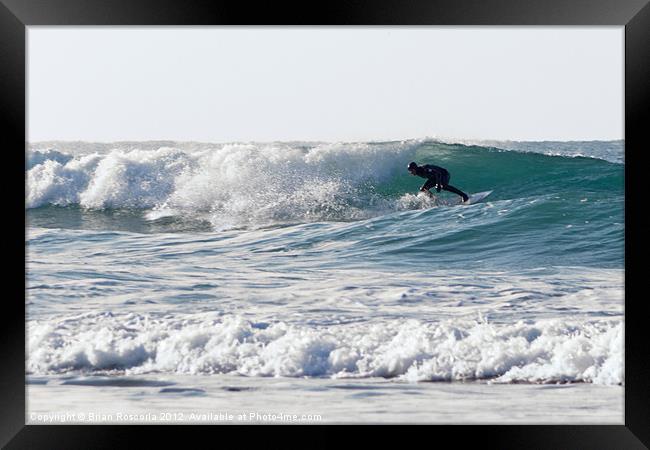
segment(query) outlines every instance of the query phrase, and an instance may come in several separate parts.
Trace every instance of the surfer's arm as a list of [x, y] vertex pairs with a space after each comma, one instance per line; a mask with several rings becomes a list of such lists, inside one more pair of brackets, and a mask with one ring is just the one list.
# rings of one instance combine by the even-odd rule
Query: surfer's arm
[[433, 181], [435, 187], [437, 192], [440, 192], [441, 190], [441, 175], [439, 172], [435, 172], [434, 176], [432, 181]]
[[419, 190], [422, 192], [426, 192], [430, 193], [429, 191], [431, 187], [438, 185], [437, 179], [435, 178], [428, 178], [427, 180], [422, 186]]

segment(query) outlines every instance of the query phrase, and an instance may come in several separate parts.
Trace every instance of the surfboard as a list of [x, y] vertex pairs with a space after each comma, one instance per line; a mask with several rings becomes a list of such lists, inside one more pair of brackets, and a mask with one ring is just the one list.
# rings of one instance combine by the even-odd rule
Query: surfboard
[[465, 202], [461, 202], [461, 205], [469, 205], [477, 203], [483, 200], [484, 199], [494, 191], [485, 191], [483, 192], [476, 193], [472, 194], [469, 194], [469, 199]]

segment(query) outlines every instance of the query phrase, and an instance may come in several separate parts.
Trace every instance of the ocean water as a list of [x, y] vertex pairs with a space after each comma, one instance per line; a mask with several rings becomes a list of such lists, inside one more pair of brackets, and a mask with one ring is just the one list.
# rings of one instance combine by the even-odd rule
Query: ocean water
[[[26, 159], [27, 275], [27, 350], [28, 420], [42, 424], [44, 415], [69, 409], [81, 414], [111, 412], [106, 422], [125, 422], [115, 411], [138, 413], [140, 422], [150, 420], [146, 413], [184, 412], [176, 421], [223, 422], [218, 417], [191, 414], [269, 411], [315, 415], [325, 422], [536, 423], [622, 423], [624, 371], [624, 142], [481, 142], [422, 139], [396, 142], [332, 143], [313, 142], [216, 144], [163, 142], [85, 143], [31, 143]], [[405, 167], [410, 160], [441, 165], [451, 172], [451, 184], [467, 192], [494, 191], [485, 201], [465, 207], [454, 194], [416, 195], [423, 179], [409, 175]]]

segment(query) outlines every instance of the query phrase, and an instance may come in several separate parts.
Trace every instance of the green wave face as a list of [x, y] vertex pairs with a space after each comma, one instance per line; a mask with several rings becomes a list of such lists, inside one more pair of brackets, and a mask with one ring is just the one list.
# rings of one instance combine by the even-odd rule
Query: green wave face
[[[588, 157], [551, 156], [486, 148], [436, 144], [426, 144], [417, 150], [415, 157], [418, 163], [430, 163], [446, 167], [451, 173], [451, 184], [467, 192], [494, 191], [483, 203], [468, 207], [434, 208], [425, 215], [413, 219], [413, 229], [409, 230], [410, 238], [391, 250], [391, 254], [412, 256], [414, 261], [434, 261], [442, 265], [543, 267], [547, 266], [568, 265], [618, 268], [624, 265], [624, 165]], [[423, 179], [404, 174], [377, 188], [383, 195], [395, 196], [418, 188]]]
[[[585, 193], [609, 195], [622, 195], [624, 188], [624, 165], [586, 157], [551, 156], [533, 153], [526, 153], [489, 148], [427, 143], [418, 148], [415, 154], [415, 161], [421, 164], [431, 163], [447, 168], [451, 174], [450, 184], [468, 192], [493, 190], [492, 199], [509, 199], [542, 195], [553, 193]], [[424, 179], [414, 177], [404, 171], [387, 184], [377, 186], [377, 190], [387, 195], [397, 195], [417, 189]]]

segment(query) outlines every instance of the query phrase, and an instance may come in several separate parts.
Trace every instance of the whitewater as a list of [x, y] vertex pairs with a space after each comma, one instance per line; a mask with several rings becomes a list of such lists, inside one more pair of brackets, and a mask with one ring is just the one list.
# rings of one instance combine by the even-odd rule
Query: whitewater
[[[324, 422], [531, 423], [622, 423], [624, 375], [624, 141], [558, 142], [465, 141], [429, 138], [394, 142], [332, 143], [321, 142], [215, 143], [150, 141], [113, 143], [59, 142], [32, 143], [26, 155], [27, 285], [26, 298], [28, 410], [43, 415], [72, 403], [79, 412], [162, 412], [173, 409], [191, 417], [217, 410], [229, 413], [260, 411], [320, 415]], [[409, 161], [441, 165], [451, 172], [451, 184], [466, 192], [494, 191], [484, 202], [462, 207], [454, 194], [416, 195], [423, 181], [405, 171]]]

